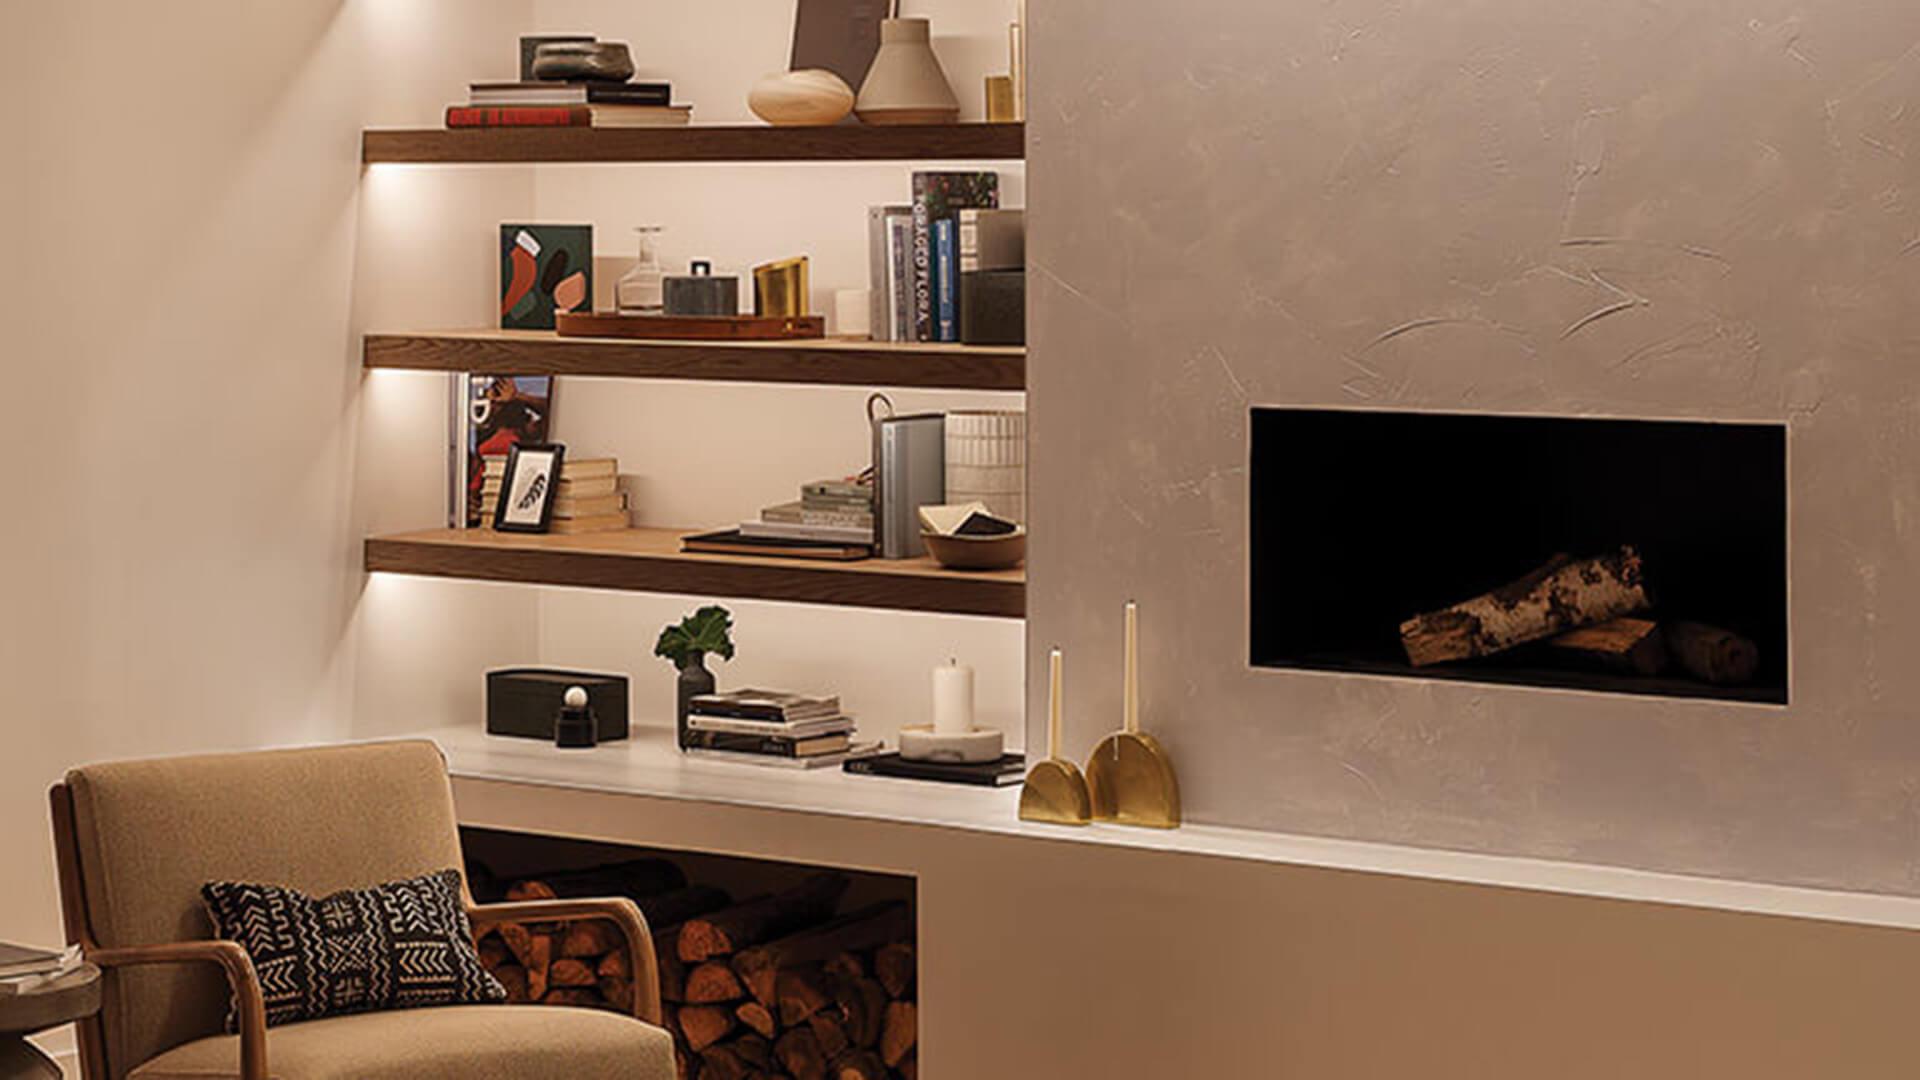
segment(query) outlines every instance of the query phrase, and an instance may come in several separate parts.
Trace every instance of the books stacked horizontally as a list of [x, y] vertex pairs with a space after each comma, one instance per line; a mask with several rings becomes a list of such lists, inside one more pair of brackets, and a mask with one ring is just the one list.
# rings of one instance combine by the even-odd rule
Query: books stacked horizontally
[[63, 965], [62, 954], [46, 950], [0, 942], [0, 980], [13, 980], [52, 973], [61, 969]]
[[[624, 530], [630, 526], [626, 494], [618, 490], [617, 458], [563, 460], [550, 530], [554, 534], [581, 534]], [[482, 503], [489, 527], [495, 519], [507, 461], [503, 456], [486, 456]]]
[[806, 769], [837, 766], [850, 759], [879, 751], [879, 742], [859, 743], [855, 721], [843, 713], [837, 697], [815, 697], [773, 690], [747, 689], [695, 696], [691, 699], [685, 750], [692, 757], [776, 767]]
[[715, 553], [765, 555], [835, 561], [869, 558], [875, 542], [874, 488], [870, 474], [840, 479], [815, 481], [802, 485], [801, 499], [764, 508], [758, 520], [741, 523], [738, 529], [687, 537], [682, 541], [685, 550]]
[[814, 481], [802, 486], [801, 499], [762, 509], [759, 521], [742, 523], [742, 536], [823, 541], [842, 544], [872, 545], [874, 533], [873, 487], [870, 478]]
[[523, 82], [481, 82], [470, 84], [469, 104], [449, 106], [446, 116], [447, 127], [589, 126], [607, 128], [685, 126], [690, 122], [691, 106], [671, 104], [671, 85], [664, 82], [581, 82], [531, 81]]

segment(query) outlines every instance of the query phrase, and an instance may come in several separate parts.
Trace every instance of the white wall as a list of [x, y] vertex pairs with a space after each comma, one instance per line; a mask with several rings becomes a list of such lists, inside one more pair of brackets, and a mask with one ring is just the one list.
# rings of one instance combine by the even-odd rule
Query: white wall
[[[352, 625], [361, 587], [358, 518], [379, 515], [392, 488], [364, 483], [353, 468], [360, 386], [354, 292], [361, 184], [358, 135], [368, 122], [430, 119], [469, 70], [511, 49], [529, 5], [377, 0], [295, 0], [271, 4], [184, 0], [163, 4], [80, 2], [6, 5], [0, 204], [8, 207], [10, 255], [0, 263], [0, 312], [8, 331], [0, 359], [13, 388], [8, 435], [27, 466], [0, 542], [0, 681], [8, 687], [6, 753], [0, 756], [0, 938], [48, 943], [61, 939], [44, 793], [66, 768], [82, 761], [343, 737], [353, 705]], [[475, 204], [528, 205], [530, 181], [507, 173], [485, 181]], [[458, 274], [455, 250], [432, 248], [422, 256], [443, 275]]]

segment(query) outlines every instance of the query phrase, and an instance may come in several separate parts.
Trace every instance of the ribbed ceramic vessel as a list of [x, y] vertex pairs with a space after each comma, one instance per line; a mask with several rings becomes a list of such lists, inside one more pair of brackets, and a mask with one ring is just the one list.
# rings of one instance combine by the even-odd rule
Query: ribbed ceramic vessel
[[1020, 411], [955, 411], [947, 414], [945, 448], [946, 470], [946, 502], [951, 505], [977, 501], [985, 504], [993, 515], [1024, 524], [1026, 519], [1027, 415]]
[[930, 22], [923, 18], [893, 18], [880, 21], [880, 45], [857, 98], [853, 111], [864, 124], [937, 124], [958, 121], [959, 103], [931, 46]]

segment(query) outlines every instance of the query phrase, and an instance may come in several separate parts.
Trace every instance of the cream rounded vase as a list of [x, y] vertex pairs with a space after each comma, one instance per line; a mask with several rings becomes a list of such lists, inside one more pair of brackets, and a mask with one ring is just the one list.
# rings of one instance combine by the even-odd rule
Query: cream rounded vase
[[855, 102], [854, 112], [864, 124], [951, 124], [958, 119], [959, 103], [930, 44], [930, 21], [924, 18], [888, 18], [880, 23], [880, 45]]
[[765, 76], [751, 88], [748, 99], [749, 108], [764, 121], [777, 126], [823, 126], [838, 123], [854, 108], [855, 94], [836, 73], [822, 69], [804, 69]]

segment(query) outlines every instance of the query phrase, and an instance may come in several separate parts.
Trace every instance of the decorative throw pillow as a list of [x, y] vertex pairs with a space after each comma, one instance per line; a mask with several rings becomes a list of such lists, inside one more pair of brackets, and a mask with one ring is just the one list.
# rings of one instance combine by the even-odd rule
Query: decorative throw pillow
[[[459, 872], [451, 869], [367, 889], [342, 891], [316, 899], [289, 887], [227, 882], [208, 882], [200, 890], [218, 936], [238, 942], [250, 954], [263, 990], [268, 1026], [340, 1014], [416, 1006], [504, 1002], [507, 992], [481, 965], [461, 896]], [[237, 1010], [229, 1007], [228, 1030], [237, 1030]]]

